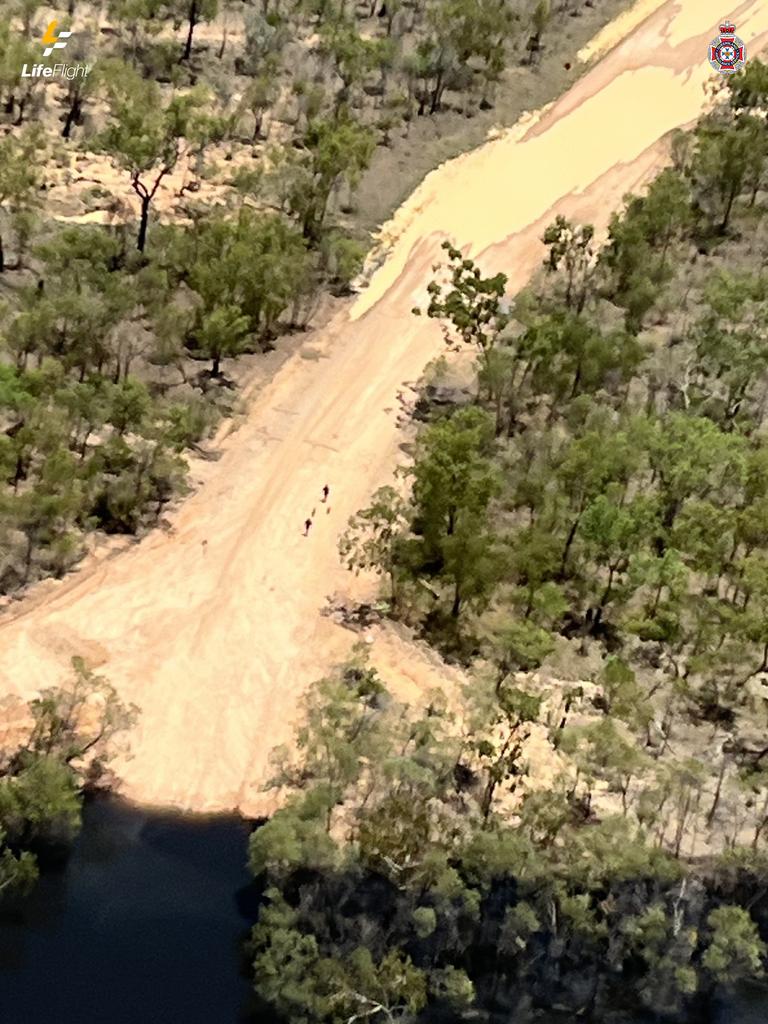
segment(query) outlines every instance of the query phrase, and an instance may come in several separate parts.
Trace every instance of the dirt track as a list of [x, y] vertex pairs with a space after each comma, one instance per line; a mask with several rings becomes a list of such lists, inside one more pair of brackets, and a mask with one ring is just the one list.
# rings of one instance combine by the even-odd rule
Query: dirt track
[[[25, 695], [61, 679], [71, 654], [82, 654], [142, 708], [131, 759], [119, 767], [128, 797], [206, 811], [237, 806], [255, 814], [270, 806], [258, 792], [271, 746], [288, 738], [298, 693], [348, 649], [353, 637], [319, 614], [327, 595], [349, 587], [352, 578], [339, 567], [335, 542], [347, 519], [392, 472], [399, 442], [397, 393], [403, 382], [417, 379], [425, 364], [442, 350], [437, 325], [409, 314], [420, 299], [444, 235], [481, 257], [488, 268], [505, 270], [515, 288], [523, 283], [542, 258], [540, 234], [557, 211], [603, 227], [624, 194], [644, 181], [664, 162], [664, 135], [696, 118], [706, 102], [703, 85], [715, 77], [706, 61], [707, 47], [723, 14], [731, 15], [752, 56], [768, 38], [768, 3], [748, 0], [723, 11], [723, 0], [668, 0], [542, 116], [432, 173], [387, 228], [391, 254], [353, 307], [306, 343], [321, 358], [292, 358], [256, 400], [244, 425], [226, 440], [222, 460], [205, 467], [206, 482], [175, 514], [172, 533], [156, 532], [125, 553], [89, 565], [64, 582], [44, 585], [0, 619], [0, 692]], [[309, 538], [302, 537], [302, 522], [314, 506], [318, 510]], [[324, 483], [331, 484], [330, 512], [319, 501]]]

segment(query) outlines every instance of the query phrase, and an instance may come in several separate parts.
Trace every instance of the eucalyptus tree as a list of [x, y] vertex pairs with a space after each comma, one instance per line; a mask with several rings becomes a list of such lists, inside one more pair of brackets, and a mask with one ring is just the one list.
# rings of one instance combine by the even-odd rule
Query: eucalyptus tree
[[145, 251], [151, 206], [164, 180], [175, 168], [184, 148], [184, 141], [190, 130], [194, 113], [202, 106], [205, 96], [203, 89], [174, 94], [165, 104], [158, 83], [143, 79], [125, 66], [115, 69], [108, 83], [110, 122], [97, 139], [100, 149], [112, 155], [129, 176], [131, 187], [139, 199], [140, 208], [137, 247], [140, 252]]

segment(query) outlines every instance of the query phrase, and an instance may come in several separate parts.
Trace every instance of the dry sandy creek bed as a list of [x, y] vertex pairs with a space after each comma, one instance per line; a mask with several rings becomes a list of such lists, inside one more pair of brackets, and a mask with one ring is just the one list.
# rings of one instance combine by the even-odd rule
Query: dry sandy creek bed
[[[696, 119], [708, 103], [705, 87], [715, 76], [707, 61], [707, 46], [724, 14], [732, 17], [752, 56], [768, 39], [768, 3], [746, 0], [724, 11], [723, 0], [643, 0], [635, 17], [622, 17], [600, 35], [591, 53], [605, 55], [560, 99], [485, 145], [433, 171], [381, 233], [384, 259], [365, 291], [305, 342], [314, 358], [291, 357], [253, 401], [243, 424], [222, 442], [223, 457], [202, 467], [203, 484], [173, 515], [172, 530], [155, 532], [119, 554], [94, 556], [65, 581], [44, 583], [0, 617], [0, 694], [25, 696], [64, 679], [72, 654], [81, 654], [142, 710], [129, 755], [117, 765], [125, 795], [138, 801], [201, 810], [239, 808], [250, 815], [269, 811], [271, 797], [261, 791], [271, 746], [289, 739], [300, 693], [348, 652], [356, 636], [320, 613], [330, 594], [369, 595], [374, 583], [351, 576], [338, 564], [337, 539], [349, 518], [393, 472], [402, 439], [397, 394], [444, 346], [437, 324], [409, 313], [421, 300], [444, 237], [465, 248], [488, 270], [507, 272], [512, 290], [521, 286], [542, 259], [541, 233], [558, 212], [603, 228], [625, 193], [647, 181], [667, 161], [666, 135]], [[428, 655], [375, 630], [371, 655], [387, 679], [411, 692], [438, 680], [441, 669]], [[309, 538], [302, 535], [302, 522], [315, 506], [318, 512]], [[332, 488], [328, 509], [318, 501], [325, 482]]]

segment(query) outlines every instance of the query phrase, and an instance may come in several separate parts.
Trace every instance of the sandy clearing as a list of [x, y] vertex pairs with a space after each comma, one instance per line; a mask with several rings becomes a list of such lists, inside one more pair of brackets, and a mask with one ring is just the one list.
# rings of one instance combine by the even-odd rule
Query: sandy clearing
[[577, 58], [579, 62], [586, 63], [602, 56], [608, 52], [648, 17], [662, 6], [667, 0], [636, 0], [638, 1], [607, 25], [590, 40], [588, 44], [578, 51]]
[[[695, 119], [706, 103], [703, 85], [714, 76], [706, 63], [706, 47], [723, 12], [720, 0], [669, 0], [551, 107], [516, 130], [435, 172], [384, 232], [392, 251], [363, 295], [307, 341], [319, 359], [291, 358], [258, 397], [241, 429], [223, 441], [223, 458], [205, 468], [205, 483], [173, 516], [173, 533], [157, 532], [113, 558], [94, 560], [64, 582], [44, 584], [0, 618], [0, 693], [27, 695], [60, 679], [72, 654], [83, 654], [143, 709], [130, 758], [119, 766], [126, 795], [140, 801], [204, 810], [238, 807], [251, 814], [269, 810], [270, 802], [260, 791], [270, 747], [289, 738], [297, 700], [306, 685], [347, 653], [355, 637], [319, 613], [333, 591], [362, 592], [371, 586], [340, 569], [335, 543], [347, 519], [392, 472], [402, 435], [397, 423], [397, 391], [442, 350], [438, 326], [408, 313], [422, 297], [445, 232], [492, 267], [506, 270], [514, 287], [523, 283], [541, 259], [540, 231], [557, 211], [591, 220], [602, 228], [625, 192], [646, 180], [665, 160], [664, 134]], [[731, 10], [752, 55], [768, 37], [768, 4], [750, 0]], [[388, 675], [397, 670], [392, 643], [380, 650]], [[309, 538], [302, 537], [302, 521], [316, 507], [317, 513]], [[324, 483], [332, 486], [328, 510], [319, 500]], [[404, 677], [415, 680], [410, 663]]]
[[[629, 186], [636, 183], [631, 166], [665, 134], [696, 119], [704, 108], [704, 85], [720, 79], [706, 61], [707, 47], [719, 20], [717, 0], [679, 0], [665, 3], [570, 90], [544, 111], [530, 116], [498, 138], [434, 171], [380, 232], [388, 257], [351, 311], [354, 320], [373, 307], [406, 267], [412, 247], [422, 238], [437, 231], [461, 241], [475, 255], [531, 224], [531, 211], [544, 212], [562, 197], [583, 195], [610, 167], [625, 165]], [[768, 9], [755, 1], [738, 5], [733, 14], [740, 31], [752, 28], [747, 47], [753, 53], [768, 25]], [[595, 221], [605, 220], [597, 210]], [[482, 183], [470, 189], [467, 182]]]

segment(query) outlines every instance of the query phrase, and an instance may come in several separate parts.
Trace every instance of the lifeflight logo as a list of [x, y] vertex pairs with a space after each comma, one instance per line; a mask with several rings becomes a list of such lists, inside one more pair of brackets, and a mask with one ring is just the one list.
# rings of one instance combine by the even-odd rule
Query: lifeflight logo
[[43, 54], [44, 57], [48, 57], [53, 53], [54, 49], [62, 49], [66, 47], [66, 40], [73, 34], [68, 31], [60, 31], [57, 36], [56, 32], [57, 20], [53, 20], [48, 25], [41, 41], [45, 48]]
[[[29, 65], [25, 62], [21, 71], [21, 78], [50, 78], [57, 76], [72, 79], [79, 77], [86, 77], [90, 70], [90, 65], [57, 63], [52, 66], [40, 63]], [[41, 39], [44, 48], [43, 56], [48, 57], [57, 49], [64, 49], [67, 45], [67, 41], [72, 35], [71, 31], [56, 31], [58, 20], [53, 20], [48, 25]]]

